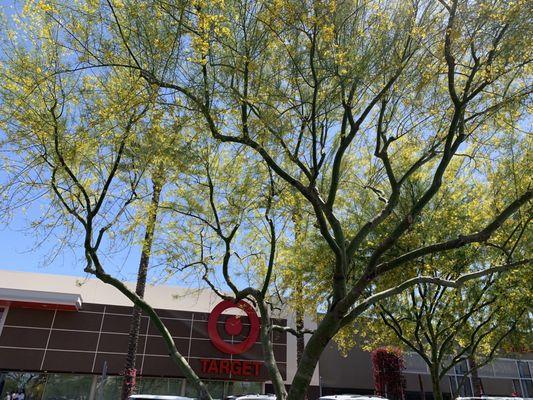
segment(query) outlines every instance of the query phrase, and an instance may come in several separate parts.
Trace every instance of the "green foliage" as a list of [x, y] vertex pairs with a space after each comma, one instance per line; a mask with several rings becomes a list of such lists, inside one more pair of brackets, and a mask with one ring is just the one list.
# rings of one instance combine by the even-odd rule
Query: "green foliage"
[[[308, 363], [316, 363], [325, 344], [375, 302], [377, 293], [393, 294], [408, 279], [420, 276], [453, 280], [485, 268], [518, 268], [517, 275], [530, 273], [531, 138], [526, 131], [531, 90], [530, 1], [496, 2], [487, 0], [339, 1], [168, 0], [62, 1], [27, 0], [18, 14], [4, 20], [0, 72], [1, 123], [7, 170], [12, 178], [3, 191], [7, 210], [39, 194], [49, 194], [51, 207], [38, 225], [49, 231], [56, 223], [68, 227], [65, 239], [77, 240], [69, 231], [80, 232], [89, 271], [100, 273], [99, 236], [108, 244], [138, 240], [151, 189], [149, 176], [164, 181], [155, 250], [164, 275], [201, 279], [215, 291], [229, 291], [235, 297], [251, 296], [266, 314], [266, 302], [286, 297], [293, 310], [326, 311], [307, 347]], [[314, 369], [303, 364], [289, 396], [301, 397]], [[515, 275], [507, 273], [494, 281], [504, 290]]]

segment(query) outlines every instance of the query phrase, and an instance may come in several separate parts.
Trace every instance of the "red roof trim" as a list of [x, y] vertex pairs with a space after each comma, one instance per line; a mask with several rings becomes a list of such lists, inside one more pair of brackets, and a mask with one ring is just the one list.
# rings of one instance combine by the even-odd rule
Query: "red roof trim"
[[76, 311], [79, 309], [75, 306], [77, 305], [63, 304], [44, 303], [36, 302], [12, 301], [0, 300], [0, 306], [7, 306], [11, 308], [24, 308], [44, 310], [49, 310], [72, 311]]

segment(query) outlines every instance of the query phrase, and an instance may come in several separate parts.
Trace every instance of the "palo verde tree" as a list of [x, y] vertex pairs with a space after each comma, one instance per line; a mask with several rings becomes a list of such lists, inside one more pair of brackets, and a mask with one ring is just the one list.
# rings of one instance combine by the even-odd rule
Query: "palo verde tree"
[[[342, 349], [346, 350], [353, 345], [356, 332], [365, 348], [370, 349], [386, 344], [394, 344], [419, 355], [427, 365], [431, 375], [434, 395], [437, 399], [442, 397], [440, 384], [448, 372], [459, 365], [470, 367], [463, 370], [468, 374], [473, 374], [499, 354], [509, 351], [510, 343], [527, 342], [529, 336], [523, 333], [531, 330], [527, 312], [531, 300], [529, 291], [523, 288], [531, 286], [531, 279], [527, 270], [501, 275], [487, 276], [456, 289], [435, 286], [427, 283], [415, 285], [398, 296], [385, 299], [369, 309], [364, 331], [357, 332], [357, 327], [345, 329], [337, 339]], [[527, 183], [528, 168], [517, 170], [517, 162], [527, 153], [527, 149], [517, 148], [518, 143], [506, 142], [500, 145], [512, 156], [497, 169], [488, 173], [488, 181], [481, 184], [472, 179], [462, 181], [458, 177], [455, 187], [463, 186], [460, 198], [448, 191], [445, 184], [441, 193], [437, 196], [436, 209], [420, 222], [420, 229], [405, 236], [399, 243], [408, 250], [421, 241], [431, 241], [438, 235], [464, 228], [475, 231], [484, 207], [499, 209], [509, 193], [521, 191]], [[480, 265], [488, 265], [504, 261], [510, 262], [527, 257], [531, 233], [529, 225], [531, 219], [529, 213], [517, 213], [507, 225], [498, 231], [484, 247], [465, 249], [452, 255], [438, 254], [405, 265], [403, 269], [387, 278], [394, 280], [424, 274], [437, 276], [444, 274], [451, 279]], [[467, 156], [461, 163], [450, 167], [452, 174], [472, 160]], [[422, 189], [414, 178], [410, 183], [413, 194]], [[478, 161], [477, 169], [483, 169], [483, 161]], [[472, 204], [475, 198], [485, 201]], [[379, 284], [390, 285], [386, 279]]]
[[[28, 1], [18, 27], [6, 34], [9, 42], [20, 32], [32, 38], [5, 57], [5, 81], [12, 91], [20, 81], [11, 68], [16, 66], [36, 77], [16, 93], [22, 98], [56, 80], [78, 80], [89, 74], [110, 78], [122, 74], [140, 78], [153, 101], [188, 114], [193, 121], [199, 161], [185, 179], [194, 185], [175, 188], [175, 197], [169, 206], [178, 238], [189, 237], [191, 241], [176, 240], [169, 257], [183, 270], [198, 271], [208, 286], [223, 298], [253, 300], [261, 314], [264, 357], [278, 398], [303, 399], [318, 361], [329, 341], [375, 303], [417, 285], [434, 284], [455, 288], [471, 280], [506, 270], [530, 268], [530, 257], [490, 259], [490, 264], [477, 263], [455, 275], [422, 273], [403, 277], [397, 272], [418, 260], [486, 249], [492, 237], [513, 224], [514, 215], [528, 207], [533, 192], [527, 182], [516, 192], [505, 195], [502, 207], [485, 209], [477, 215], [475, 228], [464, 226], [436, 233], [430, 240], [402, 245], [439, 206], [437, 201], [444, 188], [449, 195], [461, 196], [464, 178], [488, 183], [490, 172], [471, 163], [450, 171], [450, 166], [466, 156], [498, 167], [510, 157], [500, 143], [510, 139], [527, 147], [528, 139], [523, 130], [531, 88], [528, 38], [531, 31], [527, 1], [503, 2], [460, 0], [367, 1], [233, 0], [158, 1], [122, 0], [60, 2]], [[292, 201], [288, 193], [297, 197], [301, 209], [313, 218], [305, 240], [316, 239], [316, 246], [324, 249], [316, 267], [321, 278], [317, 297], [326, 310], [305, 346], [288, 394], [272, 352], [270, 310], [274, 282], [281, 274], [276, 250], [289, 246], [295, 235], [285, 229], [287, 202]], [[106, 169], [103, 196], [86, 196], [84, 183], [58, 158], [67, 188], [75, 187], [83, 205], [78, 220], [85, 232], [83, 246], [87, 259], [86, 271], [113, 285], [148, 314], [166, 337], [172, 357], [205, 399], [209, 393], [168, 338], [168, 333], [150, 306], [107, 272], [99, 254], [94, 219], [106, 197], [114, 194], [107, 182], [120, 182], [114, 168]], [[29, 56], [44, 47], [60, 52], [60, 62], [35, 65]], [[35, 36], [24, 22], [26, 18], [45, 31]], [[467, 204], [477, 210], [484, 197]], [[28, 149], [14, 141], [15, 149], [23, 154]], [[414, 179], [421, 190], [410, 190]], [[74, 210], [59, 202], [69, 215]]]
[[[394, 344], [417, 354], [427, 365], [432, 379], [433, 393], [436, 398], [442, 398], [440, 383], [453, 368], [462, 364], [465, 375], [472, 374], [498, 356], [521, 342], [526, 344], [530, 337], [531, 326], [527, 314], [531, 300], [531, 292], [523, 289], [532, 285], [529, 271], [523, 270], [502, 275], [495, 274], [470, 282], [457, 289], [435, 286], [428, 283], [417, 284], [399, 295], [385, 299], [369, 309], [364, 330], [358, 331], [356, 326], [344, 330], [337, 340], [342, 349], [346, 350], [355, 344], [356, 335], [369, 351], [378, 346]], [[489, 170], [487, 182], [481, 184], [472, 179], [463, 181], [458, 177], [454, 187], [463, 186], [460, 198], [448, 191], [446, 185], [437, 197], [436, 208], [426, 219], [421, 219], [419, 229], [402, 238], [399, 244], [406, 249], [411, 249], [422, 241], [433, 241], [436, 236], [457, 231], [461, 227], [476, 231], [480, 216], [486, 207], [501, 208], [503, 199], [511, 193], [523, 190], [531, 171], [527, 168], [517, 169], [517, 165], [529, 150], [512, 141], [501, 143], [501, 149], [506, 148], [510, 157], [496, 170]], [[530, 213], [519, 212], [481, 248], [464, 249], [451, 255], [437, 254], [406, 264], [402, 270], [391, 274], [379, 284], [390, 286], [388, 279], [395, 280], [422, 274], [431, 275], [445, 275], [451, 279], [480, 265], [488, 265], [504, 261], [510, 262], [527, 257], [531, 240]], [[450, 167], [450, 172], [454, 173], [472, 160], [467, 157], [458, 164]], [[418, 182], [412, 178], [409, 186], [414, 194], [421, 189]], [[475, 198], [485, 200], [475, 205], [471, 204]], [[478, 161], [477, 169], [483, 169], [484, 161]]]
[[[166, 177], [179, 173], [190, 159], [187, 155], [192, 137], [181, 133], [185, 119], [174, 110], [170, 112], [154, 102], [153, 93], [143, 80], [126, 71], [106, 76], [96, 74], [74, 77], [55, 77], [43, 81], [41, 72], [49, 66], [59, 64], [64, 53], [45, 41], [38, 51], [27, 51], [24, 47], [40, 37], [51, 38], [56, 32], [36, 16], [28, 20], [24, 39], [11, 36], [3, 38], [3, 56], [13, 56], [2, 68], [2, 75], [7, 79], [1, 87], [3, 143], [6, 152], [2, 162], [6, 173], [2, 188], [4, 217], [35, 199], [48, 198], [50, 203], [42, 209], [42, 215], [31, 224], [33, 228], [57, 235], [56, 251], [84, 243], [84, 256], [88, 264], [101, 261], [91, 258], [89, 250], [103, 254], [120, 252], [122, 247], [137, 244], [141, 250], [137, 284], [134, 292], [109, 275], [104, 276], [138, 299], [143, 297], [150, 256], [153, 248], [161, 193]], [[123, 396], [131, 391], [136, 348], [138, 339], [141, 307], [135, 303], [131, 326]]]
[[[485, 278], [482, 284], [467, 284], [461, 288], [457, 289], [421, 284], [409, 289], [392, 300], [383, 301], [376, 308], [377, 320], [371, 320], [365, 326], [365, 347], [370, 348], [380, 343], [396, 343], [406, 350], [417, 354], [426, 364], [430, 372], [433, 396], [438, 399], [442, 398], [441, 383], [452, 369], [461, 364], [465, 377], [487, 364], [496, 356], [505, 352], [508, 343], [525, 329], [530, 329], [525, 313], [527, 308], [524, 297], [516, 293], [511, 297], [519, 303], [508, 305], [509, 291], [499, 292], [492, 283], [497, 277]], [[466, 378], [459, 383], [465, 384]], [[476, 363], [471, 364], [472, 358]]]

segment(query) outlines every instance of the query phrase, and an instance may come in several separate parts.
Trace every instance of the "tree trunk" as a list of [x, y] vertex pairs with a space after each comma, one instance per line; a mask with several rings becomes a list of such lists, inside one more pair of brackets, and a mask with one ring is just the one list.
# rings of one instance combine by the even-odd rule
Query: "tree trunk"
[[304, 400], [315, 369], [318, 363], [319, 359], [325, 348], [333, 337], [338, 331], [340, 327], [340, 321], [332, 312], [328, 312], [319, 324], [314, 334], [310, 338], [304, 350], [301, 360], [299, 364], [288, 395], [288, 400]]
[[[299, 365], [302, 359], [305, 347], [305, 339], [303, 334], [296, 336], [296, 353], [297, 365]], [[304, 314], [301, 308], [299, 307], [296, 312], [295, 320], [296, 328], [297, 332], [303, 332], [304, 328], [305, 328], [304, 323]], [[301, 296], [302, 286], [300, 280], [297, 287], [297, 291], [300, 291], [299, 296]], [[307, 399], [307, 394], [304, 398]]]
[[86, 272], [90, 272], [103, 282], [116, 288], [142, 310], [146, 313], [155, 327], [160, 333], [169, 351], [170, 358], [171, 357], [190, 384], [197, 389], [197, 398], [200, 400], [212, 400], [208, 388], [198, 376], [188, 363], [186, 359], [180, 354], [170, 333], [160, 318], [152, 307], [132, 291], [123, 283], [119, 280], [104, 272], [103, 268], [99, 261], [98, 257], [91, 248], [86, 249], [96, 268], [90, 270], [86, 269]]
[[287, 394], [283, 379], [277, 365], [274, 353], [272, 341], [270, 337], [271, 331], [270, 315], [267, 304], [263, 300], [257, 302], [260, 310], [261, 320], [261, 340], [265, 363], [267, 367], [276, 396], [278, 400], [286, 400]]
[[478, 370], [475, 359], [473, 355], [469, 355], [469, 368], [471, 372], [471, 374], [473, 389], [474, 393], [472, 394], [476, 397], [480, 397], [483, 396], [483, 388], [481, 380], [479, 377]]
[[[296, 278], [295, 287], [295, 302], [296, 306], [295, 317], [295, 326], [297, 332], [303, 332], [304, 328], [305, 328], [303, 303], [304, 301], [302, 277], [300, 273]], [[304, 222], [302, 215], [302, 208], [297, 200], [297, 206], [293, 208], [292, 216], [292, 220], [294, 224], [295, 245], [298, 246], [303, 242], [303, 236], [306, 231], [303, 226]], [[299, 365], [302, 359], [305, 347], [305, 339], [303, 334], [296, 336], [296, 365]], [[306, 395], [304, 399], [308, 399]]]
[[[148, 211], [145, 234], [143, 242], [137, 277], [136, 288], [135, 293], [142, 299], [144, 296], [146, 284], [147, 274], [152, 246], [155, 227], [157, 220], [157, 214], [162, 186], [161, 178], [157, 177], [152, 180], [153, 191], [150, 205]], [[121, 399], [126, 400], [133, 394], [135, 389], [137, 372], [135, 366], [139, 335], [140, 334], [141, 310], [138, 306], [134, 305], [131, 320], [128, 344], [128, 351], [125, 364]]]
[[434, 400], [443, 400], [443, 398], [441, 390], [439, 371], [438, 367], [434, 366], [430, 368], [431, 379], [432, 383], [433, 396]]

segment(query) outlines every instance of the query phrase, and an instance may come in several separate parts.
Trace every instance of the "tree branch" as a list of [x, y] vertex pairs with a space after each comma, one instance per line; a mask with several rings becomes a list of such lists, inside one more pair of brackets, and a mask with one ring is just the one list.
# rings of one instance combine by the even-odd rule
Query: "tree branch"
[[449, 280], [431, 276], [420, 276], [409, 279], [394, 287], [377, 293], [369, 297], [354, 308], [346, 315], [341, 319], [341, 325], [345, 326], [351, 322], [363, 312], [373, 305], [380, 301], [400, 293], [406, 289], [415, 285], [423, 283], [430, 283], [442, 286], [454, 288], [458, 288], [468, 281], [499, 272], [503, 272], [531, 263], [532, 259], [527, 259], [499, 266], [489, 268], [461, 275], [456, 280]]

